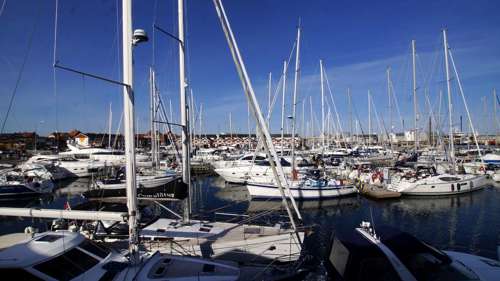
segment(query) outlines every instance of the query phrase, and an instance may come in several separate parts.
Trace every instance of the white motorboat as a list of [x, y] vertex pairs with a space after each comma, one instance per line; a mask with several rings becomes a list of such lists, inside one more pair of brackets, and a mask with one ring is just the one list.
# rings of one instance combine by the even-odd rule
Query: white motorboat
[[355, 232], [348, 235], [338, 234], [334, 239], [329, 258], [331, 264], [341, 280], [402, 280], [406, 281], [429, 280], [473, 280], [490, 281], [497, 280], [500, 275], [500, 262], [488, 258], [454, 251], [441, 251], [421, 241], [409, 234], [390, 227], [378, 227], [375, 231], [368, 222], [364, 222], [357, 228]]
[[[92, 159], [100, 161], [106, 163], [106, 165], [123, 165], [125, 162], [125, 155], [124, 151], [115, 149], [107, 148], [81, 147], [68, 141], [67, 144], [69, 151], [58, 153], [61, 155], [69, 155], [73, 156], [78, 159]], [[146, 155], [136, 154], [136, 162], [147, 162], [150, 157]]]
[[34, 155], [22, 165], [37, 164], [44, 165], [51, 173], [55, 180], [59, 180], [69, 178], [89, 177], [93, 174], [97, 172], [105, 167], [105, 163], [98, 160], [88, 159], [78, 159], [71, 155]]
[[213, 161], [211, 164], [215, 170], [216, 169], [230, 168], [237, 167], [247, 167], [252, 165], [253, 163], [267, 159], [266, 155], [263, 153], [247, 153], [240, 157], [236, 160], [225, 160]]

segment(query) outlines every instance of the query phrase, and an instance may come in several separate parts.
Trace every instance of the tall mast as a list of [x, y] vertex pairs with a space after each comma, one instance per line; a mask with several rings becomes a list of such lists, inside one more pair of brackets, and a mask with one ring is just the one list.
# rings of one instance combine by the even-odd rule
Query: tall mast
[[493, 88], [493, 99], [494, 117], [495, 135], [495, 143], [498, 135], [498, 127], [497, 110], [497, 102], [496, 88]]
[[452, 117], [452, 102], [450, 78], [449, 68], [448, 53], [448, 45], [447, 40], [446, 29], [443, 29], [443, 41], [445, 60], [445, 67], [447, 87], [448, 99], [448, 104], [449, 126], [449, 134], [450, 156], [450, 160], [452, 164], [452, 173], [454, 174], [456, 170], [454, 143]]
[[310, 125], [311, 129], [310, 134], [312, 142], [313, 149], [315, 147], [314, 132], [314, 128], [313, 111], [312, 100], [312, 96], [309, 96], [310, 114]]
[[125, 146], [126, 168], [126, 185], [129, 232], [129, 251], [131, 254], [131, 263], [138, 263], [138, 228], [139, 212], [137, 206], [136, 169], [135, 154], [135, 144], [134, 135], [135, 131], [134, 124], [134, 104], [133, 81], [132, 43], [132, 7], [131, 0], [123, 0], [122, 5], [122, 36], [123, 58], [123, 83], [126, 85], [123, 89], [124, 105], [124, 128]]
[[268, 106], [267, 121], [267, 125], [269, 128], [270, 131], [270, 127], [271, 109], [271, 105], [272, 87], [272, 74], [273, 73], [269, 72], [268, 81]]
[[188, 108], [188, 113], [190, 117], [189, 126], [190, 124], [190, 134], [191, 134], [189, 143], [191, 148], [190, 148], [192, 151], [193, 147], [193, 141], [195, 140], [196, 136], [195, 131], [196, 127], [196, 123], [195, 118], [196, 110], [194, 104], [194, 100], [193, 91], [191, 87], [190, 89], [190, 98]]
[[[224, 9], [220, 0], [213, 0], [214, 4], [223, 29], [241, 81], [246, 95], [256, 119], [257, 127], [259, 131], [258, 133], [264, 137], [264, 149], [269, 158], [272, 171], [277, 185], [282, 197], [282, 201], [290, 218], [290, 221], [294, 230], [297, 230], [296, 225], [287, 200], [286, 199], [283, 185], [286, 189], [297, 216], [301, 219], [300, 213], [288, 187], [288, 184], [269, 132], [265, 124], [265, 120], [263, 116], [256, 98], [250, 79], [248, 75], [243, 61]], [[300, 237], [297, 234], [299, 241], [301, 241]]]
[[280, 130], [281, 134], [281, 156], [283, 156], [284, 138], [285, 115], [285, 105], [286, 85], [286, 80], [287, 66], [287, 62], [288, 61], [284, 60], [283, 65], [283, 83], [282, 94], [281, 113], [281, 126]]
[[321, 104], [322, 124], [322, 150], [324, 150], [325, 144], [325, 119], [324, 100], [324, 81], [323, 64], [321, 59], [320, 62], [320, 73], [321, 93]]
[[347, 91], [348, 100], [349, 112], [349, 129], [351, 140], [352, 142], [353, 133], [353, 129], [352, 109], [352, 99], [350, 91], [350, 89], [348, 86]]
[[295, 62], [295, 66], [294, 89], [293, 95], [292, 118], [292, 152], [291, 150], [292, 158], [292, 171], [295, 170], [295, 134], [296, 112], [296, 108], [298, 91], [298, 87], [300, 60], [299, 53], [300, 55], [300, 41], [301, 31], [300, 20], [299, 18], [299, 23], [297, 29], [297, 45]]
[[368, 145], [372, 144], [371, 143], [371, 125], [371, 94], [369, 89], [368, 92]]
[[[389, 115], [389, 120], [390, 132], [393, 133], [393, 110], [392, 99], [390, 83], [391, 79], [391, 67], [387, 67], [386, 71], [387, 79], [387, 89], [388, 97]], [[391, 144], [392, 147], [392, 140], [390, 140]]]
[[[152, 158], [153, 168], [157, 168], [157, 148], [156, 146], [157, 142], [156, 138], [157, 134], [156, 131], [155, 114], [156, 102], [155, 73], [152, 67], [150, 69], [150, 124], [150, 128], [151, 150], [151, 154]], [[170, 122], [172, 122], [171, 119]]]
[[248, 101], [247, 106], [247, 121], [248, 137], [248, 151], [252, 150], [251, 149], [251, 137], [250, 120], [250, 104]]
[[229, 112], [229, 131], [231, 139], [233, 138], [232, 122], [232, 114], [233, 113]]
[[199, 116], [199, 135], [200, 143], [202, 138], [203, 122], [203, 103], [200, 103]]
[[302, 138], [305, 138], [306, 136], [305, 119], [305, 101], [307, 100], [303, 99], [302, 102], [302, 123], [301, 121], [302, 125], [301, 124], [302, 132]]
[[108, 128], [108, 148], [111, 148], [111, 139], [112, 123], [112, 103], [110, 103], [109, 106], [109, 111]]
[[178, 0], [178, 29], [179, 51], [179, 78], [180, 96], [181, 118], [182, 134], [181, 132], [182, 154], [182, 177], [183, 181], [188, 187], [188, 195], [184, 202], [183, 219], [187, 223], [189, 220], [190, 212], [191, 208], [189, 199], [191, 190], [190, 169], [190, 141], [189, 110], [190, 112], [188, 99], [186, 94], [187, 82], [185, 78], [185, 52], [184, 29], [184, 14], [183, 10], [184, 0]]
[[418, 122], [417, 101], [417, 94], [416, 73], [416, 42], [417, 41], [413, 40], [411, 41], [412, 47], [412, 54], [413, 76], [413, 87], [414, 119], [414, 138], [415, 152], [417, 152], [419, 146], [418, 127]]

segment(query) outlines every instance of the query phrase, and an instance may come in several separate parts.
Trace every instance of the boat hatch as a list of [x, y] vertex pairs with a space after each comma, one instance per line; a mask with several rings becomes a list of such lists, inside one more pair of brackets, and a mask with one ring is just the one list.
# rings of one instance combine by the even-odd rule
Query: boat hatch
[[75, 278], [84, 273], [99, 263], [99, 260], [91, 256], [76, 248], [74, 248], [56, 257], [36, 265], [32, 267], [46, 275], [59, 280], [70, 280]]
[[111, 252], [108, 248], [102, 246], [88, 240], [84, 240], [78, 247], [79, 247], [84, 250], [101, 258], [104, 258], [108, 256]]
[[58, 240], [63, 236], [59, 235], [55, 235], [49, 234], [50, 235], [45, 235], [35, 240], [35, 241], [40, 242], [53, 242]]

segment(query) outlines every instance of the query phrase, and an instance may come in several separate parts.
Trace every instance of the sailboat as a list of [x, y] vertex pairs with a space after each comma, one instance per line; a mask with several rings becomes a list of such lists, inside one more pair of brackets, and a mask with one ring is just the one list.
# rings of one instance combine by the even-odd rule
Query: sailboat
[[[449, 159], [451, 167], [451, 172], [442, 174], [438, 174], [434, 172], [430, 173], [419, 173], [418, 171], [410, 174], [404, 174], [391, 178], [391, 183], [387, 184], [387, 188], [393, 191], [400, 192], [404, 195], [449, 195], [470, 192], [483, 188], [487, 183], [487, 179], [485, 175], [456, 174], [456, 167], [454, 141], [454, 137], [452, 121], [452, 109], [450, 77], [448, 57], [450, 53], [445, 28], [443, 31], [443, 38], [445, 65], [445, 69], [447, 85], [448, 99], [449, 132], [449, 140], [450, 152]], [[476, 136], [469, 115], [469, 120], [475, 140]], [[458, 78], [459, 87], [463, 98], [463, 94], [460, 82]], [[414, 41], [412, 41], [413, 50], [413, 54], [415, 53], [414, 48]], [[480, 154], [479, 147], [476, 139], [476, 145]], [[455, 69], [453, 60], [452, 59], [453, 66]]]
[[[299, 180], [296, 159], [296, 140], [295, 136], [296, 124], [296, 109], [298, 89], [299, 72], [300, 62], [300, 51], [301, 29], [300, 22], [297, 30], [295, 62], [295, 73], [293, 97], [292, 110], [292, 140], [290, 168], [287, 174], [292, 175], [289, 186], [287, 195], [299, 200], [322, 199], [351, 195], [357, 193], [357, 189], [352, 185], [344, 185], [342, 181], [333, 180], [329, 180], [319, 177], [319, 173], [312, 175], [307, 174]], [[246, 186], [250, 195], [256, 199], [281, 199], [282, 195], [278, 187], [279, 182], [260, 177], [254, 176], [246, 180]], [[324, 100], [323, 77], [323, 64], [320, 60], [321, 78], [321, 85], [322, 101]], [[324, 121], [323, 124], [323, 150], [325, 145], [325, 140]], [[260, 162], [257, 166], [262, 165]]]
[[[21, 238], [5, 237], [10, 243], [2, 245], [4, 249], [0, 253], [0, 271], [6, 279], [31, 280], [180, 280], [202, 280], [206, 281], [252, 279], [258, 276], [265, 278], [263, 274], [271, 267], [242, 266], [230, 261], [221, 262], [210, 259], [162, 254], [158, 252], [144, 252], [139, 249], [139, 236], [138, 221], [140, 215], [138, 211], [135, 165], [134, 136], [134, 109], [132, 65], [132, 46], [144, 40], [144, 32], [140, 32], [132, 38], [132, 9], [131, 0], [122, 0], [123, 44], [123, 70], [126, 162], [126, 184], [128, 213], [105, 212], [101, 211], [93, 212], [85, 211], [1, 208], [0, 215], [54, 218], [78, 220], [96, 220], [127, 221], [129, 226], [129, 241], [128, 254], [118, 253], [87, 241], [81, 234], [65, 231], [43, 233]], [[182, 22], [183, 0], [179, 0], [179, 21]], [[214, 1], [218, 12], [223, 11], [222, 2]], [[221, 22], [227, 21], [225, 14]]]
[[[139, 235], [144, 238], [158, 240], [168, 240], [158, 248], [163, 252], [182, 252], [197, 256], [221, 258], [244, 262], [248, 261], [269, 263], [274, 261], [283, 262], [294, 262], [300, 257], [301, 249], [301, 244], [306, 233], [295, 227], [291, 228], [285, 228], [280, 225], [266, 226], [249, 224], [249, 221], [237, 223], [213, 222], [194, 220], [190, 218], [189, 197], [185, 202], [185, 207], [183, 211], [183, 216], [177, 215], [178, 219], [161, 218], [140, 230]], [[179, 11], [179, 49], [180, 55], [179, 59], [180, 67], [181, 113], [182, 131], [182, 166], [183, 180], [186, 185], [191, 185], [190, 168], [190, 155], [189, 126], [185, 90], [186, 86], [184, 69], [183, 28], [182, 11]], [[229, 37], [230, 28], [221, 1], [214, 1], [220, 20], [228, 39], [230, 46], [235, 43], [234, 38]], [[263, 118], [256, 102], [251, 105], [259, 122]], [[264, 123], [258, 122], [260, 130], [266, 130]], [[269, 135], [265, 137], [267, 142], [272, 143]], [[270, 155], [268, 143], [266, 155]], [[272, 163], [280, 168], [280, 163]], [[293, 224], [293, 217], [289, 216]], [[271, 148], [274, 154], [275, 149]]]

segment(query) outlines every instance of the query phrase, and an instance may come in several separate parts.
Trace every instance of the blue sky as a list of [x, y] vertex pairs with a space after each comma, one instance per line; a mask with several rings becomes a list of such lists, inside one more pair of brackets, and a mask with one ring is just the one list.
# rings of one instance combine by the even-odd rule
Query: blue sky
[[[422, 128], [427, 122], [428, 111], [423, 89], [428, 88], [430, 101], [436, 112], [439, 89], [446, 90], [444, 82], [441, 29], [445, 27], [475, 125], [481, 132], [494, 130], [492, 118], [493, 105], [491, 89], [499, 86], [500, 68], [500, 22], [498, 1], [313, 1], [226, 1], [224, 4], [262, 108], [267, 109], [267, 79], [269, 71], [273, 73], [273, 88], [277, 85], [282, 69], [283, 60], [288, 58], [295, 39], [298, 17], [302, 22], [301, 77], [299, 91], [298, 120], [301, 121], [302, 101], [312, 96], [315, 118], [320, 119], [319, 59], [323, 59], [342, 125], [346, 130], [348, 121], [346, 91], [349, 86], [363, 129], [367, 130], [367, 91], [371, 90], [379, 117], [387, 124], [389, 119], [385, 72], [388, 65], [392, 68], [395, 91], [406, 127], [412, 126], [413, 112], [411, 92], [410, 41], [416, 39], [418, 59], [417, 68], [419, 107]], [[112, 102], [114, 131], [117, 127], [122, 108], [121, 88], [60, 70], [56, 74], [56, 92], [54, 88], [52, 61], [54, 34], [54, 1], [7, 1], [0, 19], [0, 100], [0, 115], [3, 121], [33, 31], [33, 41], [6, 127], [6, 131], [32, 131], [37, 127], [42, 134], [56, 130], [65, 131], [75, 128], [84, 131], [105, 131], [108, 108]], [[197, 108], [203, 102], [203, 132], [210, 133], [228, 131], [228, 114], [232, 113], [234, 131], [247, 132], [247, 104], [212, 2], [208, 0], [187, 1], [188, 73]], [[119, 80], [121, 67], [120, 41], [121, 31], [121, 1], [112, 0], [70, 1], [60, 0], [57, 39], [57, 59], [64, 65]], [[158, 33], [153, 34], [152, 25], [154, 21], [165, 29], [176, 34], [176, 1], [170, 0], [134, 1], [134, 28], [143, 28], [149, 33], [151, 41], [134, 49], [134, 67], [137, 117], [140, 131], [146, 131], [148, 124], [148, 70], [153, 60], [153, 48], [159, 88], [166, 105], [171, 99], [174, 110], [174, 121], [178, 120], [177, 48], [175, 42]], [[466, 116], [455, 82], [453, 86], [454, 122], [457, 127], [459, 115]], [[280, 112], [279, 103], [274, 108], [271, 127], [275, 133], [279, 128]], [[287, 116], [290, 110], [293, 71], [289, 71], [287, 89]], [[311, 114], [306, 104], [306, 123]], [[378, 129], [373, 115], [374, 131]], [[394, 122], [396, 129], [400, 130], [399, 122]]]

